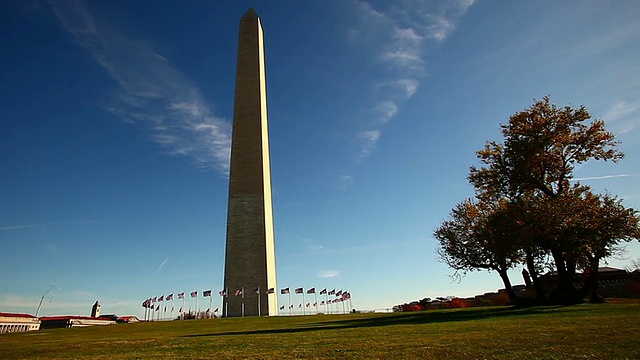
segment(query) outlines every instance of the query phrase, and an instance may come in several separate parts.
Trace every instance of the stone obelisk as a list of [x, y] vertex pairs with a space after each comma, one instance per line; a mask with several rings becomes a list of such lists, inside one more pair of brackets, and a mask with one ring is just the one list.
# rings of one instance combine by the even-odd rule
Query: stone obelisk
[[269, 147], [265, 63], [262, 25], [260, 19], [252, 7], [241, 17], [239, 35], [231, 155], [224, 284], [226, 295], [223, 299], [223, 316], [227, 317], [266, 315], [277, 315], [278, 312], [272, 203]]

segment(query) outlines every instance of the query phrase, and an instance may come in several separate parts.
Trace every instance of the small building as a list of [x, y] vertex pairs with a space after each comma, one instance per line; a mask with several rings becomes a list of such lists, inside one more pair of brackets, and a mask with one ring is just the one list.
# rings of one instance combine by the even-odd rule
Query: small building
[[115, 314], [106, 314], [99, 317], [103, 318], [106, 318], [117, 322], [118, 323], [135, 323], [140, 322], [140, 319], [135, 316], [118, 316]]
[[116, 321], [108, 318], [97, 317], [97, 318], [84, 316], [50, 316], [48, 317], [40, 317], [41, 325], [41, 329], [62, 328], [70, 328], [79, 327], [96, 326], [111, 325], [116, 324]]
[[0, 334], [4, 333], [17, 332], [35, 331], [39, 330], [41, 325], [41, 321], [34, 316], [29, 314], [11, 313], [6, 313], [0, 312]]
[[91, 310], [91, 317], [96, 318], [100, 317], [100, 310], [101, 306], [97, 300], [92, 307]]
[[120, 323], [135, 323], [140, 322], [140, 319], [135, 316], [120, 316], [122, 317], [118, 317], [117, 322]]

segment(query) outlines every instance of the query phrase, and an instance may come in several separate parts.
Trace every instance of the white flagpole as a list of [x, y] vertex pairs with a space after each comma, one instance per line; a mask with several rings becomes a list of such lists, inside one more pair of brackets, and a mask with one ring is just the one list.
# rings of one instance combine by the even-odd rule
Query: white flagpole
[[258, 288], [258, 316], [261, 316], [261, 290], [259, 285]]
[[306, 306], [305, 303], [304, 288], [302, 290], [302, 294], [303, 300], [302, 298], [303, 302], [302, 300], [303, 315], [306, 315], [306, 309], [305, 311]]
[[212, 297], [213, 297], [211, 293], [210, 295], [210, 304], [208, 318], [211, 318], [211, 314], [213, 310], [212, 307]]
[[244, 317], [245, 313], [245, 307], [244, 300], [245, 296], [244, 292], [245, 292], [244, 286], [241, 287], [242, 304], [242, 317]]
[[291, 288], [290, 286], [288, 287], [289, 291], [288, 293], [289, 297], [289, 306], [290, 316], [292, 315], [291, 298]]
[[[328, 315], [329, 314], [328, 305], [328, 296], [327, 291], [325, 291], [325, 311]], [[326, 288], [324, 289], [326, 290]]]

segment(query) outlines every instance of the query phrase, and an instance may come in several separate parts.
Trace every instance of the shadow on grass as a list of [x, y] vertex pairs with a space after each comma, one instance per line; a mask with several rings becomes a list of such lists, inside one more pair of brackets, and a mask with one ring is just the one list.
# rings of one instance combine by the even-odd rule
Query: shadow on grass
[[222, 332], [203, 334], [197, 334], [185, 335], [184, 337], [226, 336], [234, 335], [278, 334], [356, 328], [398, 325], [412, 325], [467, 321], [507, 317], [512, 316], [523, 316], [547, 313], [556, 314], [569, 311], [573, 312], [584, 311], [588, 309], [569, 309], [557, 307], [511, 308], [485, 308], [445, 311], [427, 311], [386, 315], [374, 315], [370, 317], [344, 320], [332, 320], [307, 324], [298, 327], [288, 328]]

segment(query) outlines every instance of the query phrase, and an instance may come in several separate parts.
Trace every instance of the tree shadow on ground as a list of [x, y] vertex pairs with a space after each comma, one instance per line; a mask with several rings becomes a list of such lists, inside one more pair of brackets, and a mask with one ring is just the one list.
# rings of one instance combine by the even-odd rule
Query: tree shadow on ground
[[298, 327], [274, 329], [263, 329], [185, 335], [184, 337], [195, 337], [241, 335], [272, 334], [295, 333], [316, 331], [385, 326], [400, 325], [413, 325], [468, 321], [516, 316], [523, 316], [550, 313], [556, 314], [566, 312], [586, 311], [589, 309], [578, 309], [559, 306], [545, 307], [517, 308], [513, 307], [507, 308], [485, 308], [445, 311], [426, 311], [407, 313], [373, 315], [372, 317], [341, 320], [331, 320], [305, 324]]

